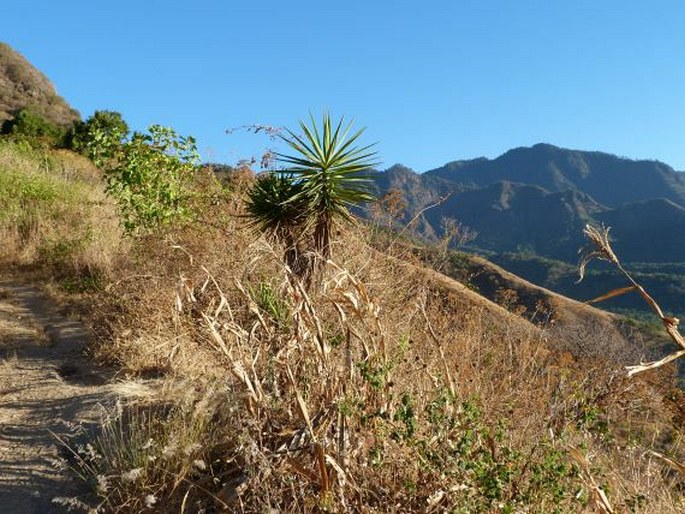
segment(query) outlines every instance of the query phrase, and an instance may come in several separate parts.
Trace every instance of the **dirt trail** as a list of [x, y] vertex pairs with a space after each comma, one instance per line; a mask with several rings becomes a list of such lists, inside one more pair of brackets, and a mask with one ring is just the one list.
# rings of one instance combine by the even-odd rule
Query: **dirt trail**
[[65, 512], [64, 507], [53, 504], [52, 498], [78, 495], [77, 484], [55, 465], [59, 463], [59, 444], [51, 432], [61, 437], [69, 437], [79, 425], [95, 422], [103, 405], [112, 402], [110, 388], [83, 355], [87, 333], [82, 325], [59, 313], [53, 303], [36, 288], [16, 282], [0, 281], [0, 513], [15, 514], [31, 513], [42, 514]]

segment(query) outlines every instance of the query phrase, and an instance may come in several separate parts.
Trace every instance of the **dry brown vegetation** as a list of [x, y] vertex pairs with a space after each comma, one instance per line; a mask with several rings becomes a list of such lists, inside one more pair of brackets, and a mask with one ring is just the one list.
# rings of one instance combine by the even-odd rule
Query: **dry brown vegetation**
[[283, 251], [247, 228], [242, 217], [242, 198], [252, 179], [244, 172], [221, 186], [207, 174], [198, 179], [201, 219], [192, 225], [133, 240], [129, 249], [110, 239], [108, 258], [97, 258], [99, 286], [92, 298], [91, 320], [98, 336], [94, 354], [156, 390], [146, 403], [121, 406], [99, 435], [75, 450], [74, 468], [92, 485], [93, 496], [80, 499], [107, 512], [214, 512], [681, 512], [685, 477], [676, 468], [684, 459], [682, 393], [669, 384], [666, 369], [628, 379], [621, 369], [621, 356], [581, 350], [607, 344], [597, 330], [569, 332], [531, 323], [443, 275], [373, 249], [365, 226], [346, 225], [334, 239], [333, 257], [319, 288], [305, 290], [282, 263]]
[[53, 151], [36, 150], [25, 144], [2, 142], [0, 146], [0, 235], [2, 242], [0, 249], [0, 261], [3, 265], [21, 269], [44, 270], [53, 276], [81, 281], [95, 280], [109, 271], [122, 243], [118, 220], [111, 201], [104, 194], [101, 174], [88, 159], [65, 150]]
[[0, 126], [6, 120], [12, 118], [21, 108], [30, 107], [50, 121], [60, 126], [66, 126], [71, 124], [80, 117], [77, 112], [69, 106], [66, 101], [57, 94], [54, 87], [45, 75], [35, 68], [21, 55], [5, 43], [0, 42]]

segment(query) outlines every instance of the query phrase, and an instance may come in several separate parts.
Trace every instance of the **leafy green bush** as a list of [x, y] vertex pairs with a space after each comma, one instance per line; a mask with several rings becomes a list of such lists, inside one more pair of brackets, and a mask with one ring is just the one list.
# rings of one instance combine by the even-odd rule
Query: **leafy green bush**
[[173, 129], [156, 125], [149, 127], [149, 134], [135, 133], [129, 142], [115, 145], [110, 137], [108, 145], [102, 146], [98, 161], [104, 168], [107, 185], [107, 191], [118, 203], [125, 232], [129, 235], [152, 230], [174, 223], [188, 220], [192, 216], [189, 201], [191, 195], [189, 186], [197, 167], [199, 159], [194, 138], [178, 136]]
[[121, 145], [129, 134], [129, 127], [119, 112], [104, 110], [96, 112], [84, 122], [77, 122], [67, 135], [66, 146], [85, 155], [96, 162], [106, 155], [113, 145]]
[[[540, 440], [526, 453], [511, 440], [512, 432], [503, 418], [493, 425], [487, 422], [477, 401], [458, 402], [448, 391], [435, 397], [425, 408], [424, 422], [419, 425], [419, 415], [412, 408], [412, 400], [405, 394], [402, 398], [402, 404], [395, 416], [397, 434], [414, 449], [425, 480], [429, 476], [441, 478], [449, 495], [453, 506], [460, 505], [455, 512], [517, 512], [529, 505], [543, 506], [545, 512], [563, 512], [577, 502], [576, 496], [581, 486], [579, 470], [572, 464], [565, 450], [549, 441]], [[460, 484], [452, 490], [449, 484]]]
[[7, 135], [17, 141], [25, 141], [29, 143], [33, 146], [39, 146], [58, 147], [62, 145], [65, 135], [65, 129], [50, 122], [35, 112], [30, 108], [23, 108], [18, 112], [14, 118], [5, 122], [2, 127], [2, 134]]

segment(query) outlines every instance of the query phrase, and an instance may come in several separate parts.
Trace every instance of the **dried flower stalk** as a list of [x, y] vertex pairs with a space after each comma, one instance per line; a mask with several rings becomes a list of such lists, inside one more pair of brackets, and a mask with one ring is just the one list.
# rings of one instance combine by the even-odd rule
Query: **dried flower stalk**
[[626, 367], [629, 376], [644, 371], [657, 368], [685, 356], [685, 339], [678, 330], [679, 318], [666, 316], [658, 304], [646, 291], [625, 269], [621, 264], [610, 244], [609, 235], [610, 228], [602, 225], [598, 228], [587, 224], [583, 231], [590, 244], [581, 250], [581, 258], [579, 264], [579, 282], [583, 280], [587, 264], [595, 258], [613, 263], [626, 278], [632, 286], [613, 291], [588, 303], [594, 303], [635, 290], [638, 292], [663, 323], [666, 331], [672, 339], [681, 349], [670, 354], [660, 360]]

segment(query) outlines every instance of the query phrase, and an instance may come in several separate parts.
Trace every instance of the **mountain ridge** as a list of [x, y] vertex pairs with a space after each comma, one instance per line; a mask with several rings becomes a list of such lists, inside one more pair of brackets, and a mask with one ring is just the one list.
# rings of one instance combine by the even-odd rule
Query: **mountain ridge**
[[540, 142], [532, 147], [516, 147], [493, 159], [480, 158], [466, 161], [458, 161], [424, 172], [429, 176], [434, 175], [454, 182], [482, 187], [487, 184], [501, 180], [537, 184], [551, 191], [559, 191], [565, 189], [579, 189], [591, 195], [594, 199], [611, 207], [652, 197], [665, 197], [685, 207], [685, 174], [681, 174], [668, 165], [658, 160], [634, 160], [598, 151], [571, 150]]
[[[374, 175], [375, 189], [380, 196], [395, 188], [402, 193], [407, 205], [404, 216], [399, 222], [406, 222], [420, 214], [423, 231], [418, 234], [430, 240], [442, 236], [441, 218], [453, 218], [477, 231], [479, 235], [473, 246], [491, 252], [531, 251], [542, 256], [574, 263], [577, 258], [577, 249], [584, 244], [582, 230], [586, 223], [604, 223], [614, 227], [613, 233], [621, 243], [619, 247], [627, 258], [660, 262], [685, 261], [685, 250], [672, 241], [672, 234], [685, 232], [685, 188], [685, 173], [676, 171], [670, 166], [658, 160], [633, 160], [598, 151], [569, 150], [543, 142], [530, 147], [513, 148], [494, 159], [480, 158], [453, 161], [441, 167], [420, 174], [400, 163]], [[652, 248], [638, 249], [645, 240], [635, 228], [637, 219], [640, 230], [651, 234]]]

